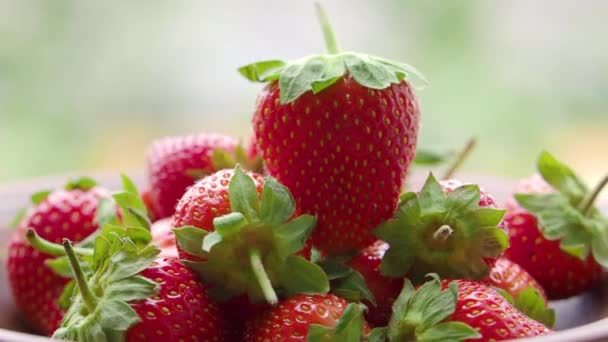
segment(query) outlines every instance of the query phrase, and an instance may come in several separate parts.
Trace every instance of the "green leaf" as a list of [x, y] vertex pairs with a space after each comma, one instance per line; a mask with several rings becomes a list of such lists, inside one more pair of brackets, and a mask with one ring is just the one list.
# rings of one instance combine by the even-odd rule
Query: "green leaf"
[[133, 277], [122, 279], [112, 283], [106, 287], [105, 294], [107, 297], [122, 301], [128, 302], [152, 296], [159, 289], [158, 285], [155, 281], [139, 276], [133, 276]]
[[435, 342], [452, 341], [457, 342], [472, 339], [478, 339], [482, 338], [482, 335], [470, 326], [462, 322], [445, 322], [436, 325], [421, 333], [416, 340], [420, 342]]
[[283, 105], [291, 102], [306, 92], [312, 89], [312, 83], [322, 83], [337, 76], [334, 74], [328, 74], [326, 59], [322, 56], [314, 56], [304, 59], [298, 62], [286, 65], [281, 71], [279, 80], [280, 96], [280, 100]]
[[275, 232], [281, 248], [284, 254], [291, 254], [296, 253], [302, 250], [316, 223], [316, 217], [309, 215], [302, 215], [279, 227]]
[[376, 306], [376, 302], [373, 294], [367, 286], [364, 278], [358, 271], [351, 271], [348, 275], [338, 281], [336, 285], [332, 286], [333, 293], [352, 302], [358, 302], [364, 300], [366, 300]]
[[[137, 188], [133, 181], [126, 175], [125, 174], [121, 174], [121, 178], [122, 182], [123, 190], [134, 195], [139, 198], [139, 193]], [[145, 205], [144, 208], [142, 209], [145, 209]]]
[[229, 185], [229, 189], [230, 201], [232, 212], [240, 212], [247, 218], [248, 222], [253, 223], [259, 222], [260, 202], [255, 184], [252, 178], [244, 173], [242, 169], [237, 166], [231, 179]]
[[329, 292], [329, 281], [322, 268], [314, 264], [299, 256], [290, 255], [287, 258], [284, 265], [284, 270], [279, 277], [281, 277], [280, 282], [283, 286], [287, 296], [298, 294], [323, 294]]
[[389, 322], [387, 334], [389, 341], [401, 341], [407, 339], [401, 328], [402, 326], [402, 322], [408, 310], [408, 306], [411, 299], [415, 293], [415, 290], [411, 282], [407, 279], [405, 279], [403, 288], [392, 306], [392, 315]]
[[337, 262], [331, 259], [327, 259], [316, 262], [324, 271], [330, 281], [336, 279], [345, 278], [352, 273], [353, 273], [353, 269], [340, 262]]
[[391, 69], [387, 68], [381, 63], [373, 59], [368, 56], [355, 54], [344, 54], [344, 61], [346, 68], [352, 76], [359, 84], [372, 89], [383, 89], [388, 87], [392, 83], [397, 83], [401, 81]]
[[195, 256], [199, 257], [203, 257], [205, 254], [202, 249], [204, 237], [209, 234], [205, 230], [192, 226], [182, 226], [184, 227], [174, 228], [173, 231], [175, 233], [176, 239], [178, 246], [188, 253]]
[[391, 246], [386, 252], [381, 262], [380, 269], [382, 275], [393, 277], [401, 277], [406, 275], [411, 268], [415, 261], [415, 256], [410, 249], [404, 248], [395, 247]]
[[307, 342], [359, 342], [363, 340], [363, 331], [364, 325], [363, 314], [365, 310], [364, 305], [351, 303], [345, 309], [342, 315], [338, 321], [335, 327], [331, 328], [316, 324], [312, 324], [309, 328], [307, 338]]
[[81, 178], [70, 180], [66, 183], [65, 188], [67, 190], [80, 189], [84, 191], [86, 191], [96, 186], [97, 185], [96, 181], [91, 178], [87, 177], [81, 177]]
[[295, 210], [295, 202], [289, 190], [272, 177], [267, 177], [264, 183], [264, 187], [262, 192], [261, 205], [261, 220], [266, 223], [275, 225], [283, 223], [291, 217]]
[[45, 264], [56, 274], [63, 277], [68, 278], [74, 277], [68, 259], [64, 256], [61, 257], [58, 257], [53, 259], [49, 259], [45, 260]]
[[596, 261], [605, 268], [608, 267], [608, 220], [602, 218], [597, 224], [593, 226], [593, 237], [591, 240], [591, 247], [593, 256]]
[[332, 331], [332, 328], [317, 324], [311, 324], [308, 331], [307, 336], [307, 342], [316, 342], [327, 341], [330, 339], [330, 335]]
[[99, 198], [97, 207], [95, 215], [95, 221], [100, 227], [108, 223], [118, 224], [116, 203], [110, 198], [103, 197]]
[[530, 286], [522, 291], [517, 298], [515, 298], [513, 305], [519, 310], [527, 316], [537, 321], [542, 323], [548, 327], [553, 327], [555, 323], [555, 311], [547, 307], [546, 301], [534, 287]]
[[445, 211], [445, 195], [443, 189], [432, 173], [430, 173], [418, 196], [418, 201], [420, 205], [421, 210], [428, 214]]
[[[228, 151], [221, 149], [214, 149], [211, 156], [212, 165], [216, 170], [229, 169], [233, 168], [236, 164], [235, 158]], [[200, 180], [200, 177], [195, 178]]]
[[379, 328], [374, 328], [368, 336], [367, 341], [368, 342], [383, 342], [387, 341], [388, 335], [388, 327], [381, 327]]
[[239, 73], [251, 81], [258, 82], [265, 82], [272, 78], [274, 79], [273, 75], [279, 72], [286, 63], [282, 61], [278, 60], [267, 60], [246, 65], [238, 69]]
[[149, 230], [151, 226], [151, 222], [147, 215], [146, 211], [136, 208], [128, 208], [128, 211], [130, 215], [131, 215], [137, 220], [138, 224], [136, 227], [140, 227]]
[[443, 163], [453, 156], [453, 152], [439, 152], [423, 149], [417, 149], [415, 157], [413, 161], [414, 165], [427, 166], [435, 166]]
[[140, 318], [132, 307], [123, 301], [117, 300], [107, 300], [101, 305], [99, 305], [99, 322], [102, 327], [106, 329], [110, 329], [123, 332], [127, 330], [128, 328], [141, 321]]
[[67, 283], [62, 292], [59, 298], [58, 303], [59, 307], [63, 310], [67, 310], [70, 306], [72, 302], [72, 297], [75, 293], [76, 287], [76, 283], [73, 279], [71, 281]]
[[208, 234], [203, 238], [202, 249], [204, 252], [209, 253], [213, 247], [223, 241], [222, 237], [221, 233], [220, 235], [217, 231], [215, 231]]
[[242, 228], [246, 227], [249, 223], [243, 214], [239, 212], [234, 212], [218, 217], [214, 218], [213, 223], [215, 230], [222, 238], [226, 238], [230, 236], [238, 233]]
[[35, 193], [31, 195], [31, 200], [34, 205], [37, 205], [44, 201], [52, 191], [50, 190], [44, 190]]
[[371, 56], [371, 58], [384, 64], [390, 67], [390, 71], [391, 70], [396, 73], [400, 81], [404, 77], [409, 78], [413, 78], [410, 76], [414, 76], [413, 79], [416, 79], [422, 82], [423, 84], [418, 86], [418, 88], [423, 88], [430, 83], [423, 74], [423, 73], [414, 67], [406, 63], [403, 63], [380, 57], [376, 56]]
[[550, 153], [544, 151], [539, 155], [538, 162], [538, 170], [547, 183], [551, 185], [560, 192], [576, 203], [581, 200], [588, 191], [585, 185], [568, 166], [554, 158]]
[[478, 203], [480, 198], [480, 193], [479, 186], [471, 184], [467, 184], [459, 187], [455, 189], [447, 196], [446, 203], [446, 207], [451, 210], [462, 211], [470, 209], [474, 209], [478, 207]]
[[17, 228], [27, 213], [27, 209], [23, 208], [24, 209], [20, 209], [8, 225], [9, 228]]

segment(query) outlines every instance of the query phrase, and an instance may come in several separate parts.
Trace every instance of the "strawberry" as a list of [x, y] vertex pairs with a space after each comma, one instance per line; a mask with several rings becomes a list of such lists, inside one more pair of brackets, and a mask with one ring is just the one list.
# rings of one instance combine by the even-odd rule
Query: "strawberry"
[[276, 305], [278, 298], [275, 289], [288, 296], [299, 293], [326, 293], [329, 287], [328, 279], [320, 267], [295, 254], [302, 251], [315, 223], [315, 217], [308, 215], [294, 217], [295, 204], [289, 190], [271, 177], [264, 178], [256, 174], [247, 174], [238, 166], [235, 170], [222, 170], [204, 178], [191, 187], [179, 201], [173, 218], [180, 256], [187, 260], [186, 264], [194, 270], [204, 282], [212, 285], [212, 294], [216, 299], [225, 300], [247, 294], [250, 303], [264, 302]]
[[513, 307], [510, 303], [493, 289], [481, 283], [468, 280], [440, 280], [435, 274], [433, 279], [416, 289], [407, 279], [403, 289], [394, 305], [394, 312], [388, 327], [374, 329], [369, 338], [369, 342], [384, 341], [408, 341], [412, 340], [421, 341], [474, 341], [478, 339], [485, 341], [509, 340], [524, 337], [530, 337], [544, 335], [552, 333], [550, 329], [526, 316]]
[[243, 341], [250, 342], [283, 341], [287, 342], [304, 341], [361, 341], [369, 329], [363, 318], [364, 306], [357, 304], [349, 304], [343, 299], [330, 294], [324, 295], [300, 295], [283, 300], [254, 319], [248, 322]]
[[488, 285], [494, 287], [497, 291], [511, 302], [516, 308], [529, 317], [550, 327], [552, 327], [555, 321], [555, 311], [547, 307], [547, 299], [544, 290], [532, 276], [517, 264], [506, 258], [500, 257], [497, 261], [490, 274], [483, 282]]
[[401, 202], [394, 218], [380, 225], [375, 231], [376, 236], [390, 245], [382, 261], [380, 268], [382, 274], [392, 277], [402, 277], [406, 275], [414, 282], [419, 282], [425, 279], [426, 274], [430, 272], [438, 273], [442, 277], [479, 280], [486, 277], [497, 259], [508, 246], [508, 235], [499, 227], [504, 211], [496, 208], [481, 206], [493, 204], [493, 200], [486, 193], [482, 199], [479, 186], [470, 184], [451, 189], [448, 183], [445, 188], [430, 174], [420, 192], [408, 192], [401, 196]]
[[153, 241], [157, 247], [161, 250], [160, 256], [167, 257], [178, 257], [178, 255], [176, 243], [175, 236], [172, 230], [173, 227], [172, 222], [172, 218], [168, 217], [157, 221], [153, 223], [150, 227], [151, 232]]
[[373, 326], [382, 326], [387, 324], [390, 317], [393, 303], [403, 287], [403, 278], [392, 278], [382, 275], [380, 271], [380, 263], [389, 245], [383, 241], [377, 240], [376, 242], [364, 249], [357, 255], [348, 262], [348, 266], [360, 273], [365, 280], [367, 286], [375, 299], [375, 303], [368, 301], [364, 302], [368, 307], [366, 314], [367, 321]]
[[312, 56], [290, 62], [276, 61], [262, 61], [239, 68], [240, 73], [251, 81], [269, 82], [257, 100], [253, 122], [254, 133], [259, 151], [270, 174], [291, 190], [300, 211], [316, 215], [318, 224], [312, 235], [314, 246], [329, 254], [339, 254], [363, 248], [376, 241], [370, 230], [391, 216], [396, 208], [403, 180], [414, 156], [419, 126], [419, 107], [409, 77], [418, 73], [410, 66], [378, 57], [356, 53], [339, 51], [324, 14], [318, 6], [329, 54]]
[[549, 299], [562, 299], [579, 294], [599, 283], [603, 267], [608, 266], [608, 219], [597, 210], [593, 204], [602, 188], [608, 183], [608, 176], [604, 177], [594, 189], [590, 190], [570, 168], [557, 160], [547, 152], [541, 152], [538, 161], [538, 170], [544, 181], [526, 181], [520, 188], [535, 190], [540, 189], [540, 193], [519, 193], [514, 195], [509, 214], [505, 218], [511, 238], [511, 245], [506, 253], [507, 257], [518, 264], [532, 275], [545, 290]]
[[70, 242], [66, 239], [63, 244], [77, 284], [76, 288], [72, 293], [71, 304], [59, 329], [54, 333], [53, 338], [64, 340], [95, 341], [177, 341], [181, 340], [208, 341], [223, 341], [225, 332], [222, 317], [218, 307], [207, 295], [203, 286], [196, 280], [196, 275], [185, 267], [175, 258], [158, 258], [159, 250], [149, 244], [151, 236], [140, 230], [137, 234], [138, 241], [144, 239], [143, 246], [131, 240], [128, 234], [134, 231], [124, 230], [122, 237], [116, 229], [112, 232], [105, 232], [95, 239], [94, 257], [78, 260]]
[[173, 214], [175, 206], [188, 187], [192, 185], [196, 180], [213, 173], [218, 170], [226, 168], [233, 168], [238, 161], [249, 168], [260, 167], [254, 159], [248, 159], [245, 152], [235, 139], [224, 135], [216, 134], [199, 134], [186, 136], [167, 137], [154, 141], [147, 150], [147, 167], [149, 190], [144, 192], [144, 200], [147, 204], [153, 218], [158, 219], [169, 217]]
[[70, 280], [54, 273], [47, 263], [52, 256], [48, 253], [34, 249], [26, 239], [26, 232], [29, 227], [49, 241], [60, 242], [64, 237], [77, 241], [83, 240], [98, 229], [96, 213], [100, 198], [109, 198], [109, 193], [104, 189], [95, 186], [95, 182], [88, 178], [82, 178], [75, 181], [69, 182], [64, 189], [36, 193], [31, 197], [34, 205], [20, 222], [9, 243], [7, 264], [8, 276], [14, 300], [25, 318], [38, 332], [50, 335], [58, 327], [64, 312], [58, 306], [57, 301], [65, 284]]

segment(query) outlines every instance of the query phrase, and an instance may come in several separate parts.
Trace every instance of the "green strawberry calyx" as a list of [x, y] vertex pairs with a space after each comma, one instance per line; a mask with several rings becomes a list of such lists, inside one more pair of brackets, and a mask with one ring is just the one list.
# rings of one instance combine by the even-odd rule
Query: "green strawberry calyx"
[[517, 309], [527, 316], [541, 323], [550, 328], [554, 327], [555, 321], [555, 313], [554, 309], [549, 308], [547, 302], [535, 287], [529, 286], [520, 293], [515, 298], [503, 289], [495, 287], [492, 287]]
[[570, 167], [559, 161], [547, 152], [543, 150], [538, 159], [538, 171], [547, 183], [551, 185], [556, 191], [548, 193], [519, 193], [514, 196], [520, 206], [535, 215], [539, 223], [539, 229], [545, 238], [552, 241], [560, 240], [560, 248], [569, 254], [584, 260], [591, 254], [597, 262], [605, 267], [608, 267], [608, 219], [593, 205], [602, 189], [608, 184], [608, 174], [590, 191]]
[[442, 286], [438, 276], [433, 274], [432, 279], [416, 289], [407, 278], [403, 288], [393, 305], [393, 312], [388, 326], [374, 329], [368, 338], [368, 342], [401, 341], [416, 341], [420, 342], [433, 341], [461, 341], [481, 338], [481, 336], [474, 328], [463, 322], [455, 321], [449, 321], [449, 317], [455, 312], [458, 292], [458, 283], [454, 281], [450, 282], [449, 286], [442, 290]]
[[363, 304], [350, 303], [345, 309], [342, 315], [339, 319], [336, 325], [332, 328], [317, 324], [310, 325], [306, 342], [359, 342], [364, 340], [365, 332], [365, 325], [363, 316], [366, 308]]
[[315, 216], [303, 215], [291, 219], [295, 211], [295, 202], [288, 189], [271, 177], [266, 177], [260, 199], [252, 178], [237, 167], [229, 184], [229, 197], [232, 213], [213, 219], [214, 231], [210, 232], [191, 226], [174, 228], [178, 245], [186, 252], [202, 260], [183, 262], [195, 271], [204, 282], [214, 285], [209, 294], [219, 300], [224, 300], [240, 294], [246, 293], [253, 302], [265, 301], [271, 304], [277, 304], [279, 294], [287, 296], [302, 293], [326, 293], [329, 289], [329, 283], [326, 275], [321, 268], [302, 257], [294, 254], [302, 250], [316, 222]]
[[480, 195], [478, 186], [470, 184], [461, 186], [447, 195], [431, 173], [419, 194], [411, 191], [402, 195], [395, 217], [383, 223], [373, 231], [376, 236], [390, 245], [381, 263], [380, 270], [385, 276], [400, 277], [407, 276], [415, 282], [423, 281], [427, 273], [437, 273], [440, 277], [478, 280], [487, 276], [491, 268], [485, 259], [497, 258], [508, 246], [508, 235], [498, 226], [504, 214], [504, 210], [479, 206]]
[[375, 56], [351, 52], [340, 52], [326, 15], [322, 8], [317, 3], [316, 8], [327, 46], [328, 54], [313, 55], [289, 62], [278, 60], [268, 60], [258, 62], [241, 67], [237, 70], [246, 78], [255, 82], [264, 82], [277, 81], [280, 89], [280, 100], [282, 104], [290, 103], [309, 90], [316, 94], [331, 86], [344, 75], [349, 74], [356, 82], [365, 87], [373, 89], [383, 89], [403, 81], [403, 79], [412, 75], [426, 83], [428, 83], [420, 72], [410, 65]]
[[114, 233], [109, 233], [98, 236], [95, 241], [94, 255], [87, 257], [77, 257], [69, 240], [65, 239], [63, 243], [75, 280], [75, 285], [67, 287], [71, 292], [71, 304], [64, 317], [59, 329], [55, 331], [53, 338], [62, 340], [97, 341], [119, 341], [124, 340], [126, 331], [141, 320], [129, 303], [151, 297], [158, 292], [159, 287], [157, 283], [138, 274], [150, 266], [160, 251], [156, 247], [149, 245], [140, 249], [130, 238]]
[[376, 305], [375, 297], [369, 288], [368, 288], [365, 280], [361, 273], [346, 265], [340, 257], [334, 257], [330, 258], [323, 258], [315, 261], [325, 272], [330, 282], [331, 293], [350, 302], [360, 302], [364, 300], [370, 303], [374, 306]]

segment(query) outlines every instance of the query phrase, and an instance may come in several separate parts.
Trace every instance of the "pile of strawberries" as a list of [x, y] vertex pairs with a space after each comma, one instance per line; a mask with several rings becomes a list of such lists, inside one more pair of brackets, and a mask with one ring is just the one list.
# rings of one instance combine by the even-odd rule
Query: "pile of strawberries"
[[245, 148], [235, 139], [214, 133], [159, 139], [147, 151], [147, 188], [141, 195], [131, 180], [123, 175], [123, 189], [109, 192], [88, 178], [72, 180], [64, 188], [33, 194], [33, 205], [20, 220], [9, 245], [8, 274], [16, 304], [33, 329], [53, 338], [80, 341], [491, 341], [550, 334], [555, 318], [547, 300], [571, 297], [597, 286], [608, 263], [608, 219], [593, 206], [608, 177], [591, 190], [566, 166], [544, 151], [538, 158], [538, 174], [521, 182], [503, 208], [479, 185], [429, 176], [421, 188], [403, 190], [405, 177], [415, 157], [420, 112], [411, 81], [421, 75], [411, 66], [379, 57], [339, 50], [323, 11], [318, 7], [329, 53], [287, 62], [274, 60], [255, 63], [238, 69], [249, 80], [267, 83], [257, 100], [253, 120], [254, 139]]

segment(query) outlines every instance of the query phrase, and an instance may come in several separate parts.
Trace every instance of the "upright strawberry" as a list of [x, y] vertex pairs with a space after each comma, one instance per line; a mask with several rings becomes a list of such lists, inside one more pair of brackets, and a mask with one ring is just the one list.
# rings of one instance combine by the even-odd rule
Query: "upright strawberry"
[[199, 181], [186, 192], [178, 204], [174, 218], [175, 231], [181, 256], [188, 260], [186, 264], [198, 273], [203, 281], [212, 285], [211, 294], [222, 300], [246, 294], [251, 302], [265, 301], [275, 305], [278, 300], [276, 289], [287, 296], [299, 293], [326, 293], [329, 286], [326, 275], [320, 267], [297, 255], [305, 248], [305, 243], [315, 223], [314, 217], [309, 215], [294, 216], [295, 204], [289, 190], [271, 177], [264, 179], [257, 174], [247, 175], [238, 167], [234, 170], [222, 170]]
[[237, 161], [250, 167], [254, 167], [254, 161], [247, 158], [246, 153], [236, 140], [228, 136], [217, 134], [199, 134], [185, 136], [167, 137], [154, 141], [147, 150], [147, 168], [149, 189], [144, 193], [144, 197], [153, 218], [158, 219], [169, 217], [173, 214], [176, 204], [188, 187], [192, 185], [196, 180], [213, 173], [221, 169], [234, 167]]
[[100, 198], [109, 198], [109, 192], [104, 189], [97, 187], [94, 181], [88, 178], [82, 178], [75, 181], [69, 182], [64, 189], [40, 192], [33, 195], [32, 200], [34, 205], [20, 222], [9, 243], [7, 264], [8, 278], [17, 307], [22, 312], [23, 316], [32, 326], [36, 330], [47, 335], [51, 334], [58, 326], [63, 314], [57, 303], [63, 288], [69, 280], [53, 272], [46, 262], [52, 257], [50, 254], [38, 251], [31, 246], [26, 239], [26, 231], [30, 228], [46, 239], [55, 242], [60, 242], [64, 237], [77, 241], [83, 240], [98, 229], [96, 214]]
[[260, 153], [270, 174], [290, 189], [301, 212], [317, 215], [318, 225], [312, 235], [314, 245], [328, 254], [338, 254], [363, 248], [376, 240], [370, 230], [391, 216], [396, 207], [404, 177], [415, 152], [419, 122], [419, 107], [408, 76], [418, 75], [417, 71], [408, 65], [373, 56], [339, 50], [324, 13], [318, 8], [329, 54], [316, 55], [289, 62], [275, 60], [258, 62], [239, 68], [241, 74], [252, 81], [269, 83], [257, 100], [253, 122], [254, 133]]
[[[406, 275], [415, 282], [423, 281], [426, 274], [432, 272], [448, 278], [483, 279], [488, 275], [496, 260], [508, 246], [508, 235], [499, 227], [504, 211], [496, 208], [480, 206], [480, 191], [477, 185], [462, 185], [455, 189], [444, 189], [430, 173], [420, 193], [410, 192], [401, 196], [401, 202], [394, 218], [383, 223], [375, 230], [375, 234], [390, 245], [382, 261], [380, 268], [383, 274], [392, 277], [402, 277]], [[488, 198], [483, 204], [490, 204]]]
[[551, 333], [550, 329], [526, 316], [513, 307], [508, 301], [491, 288], [481, 283], [468, 280], [440, 280], [435, 276], [432, 280], [425, 283], [417, 289], [407, 280], [401, 293], [394, 304], [394, 312], [388, 327], [374, 329], [369, 338], [369, 342], [392, 341], [474, 341], [478, 339], [482, 341], [492, 341], [507, 340], [544, 335]]
[[93, 257], [79, 260], [76, 256], [69, 240], [64, 240], [64, 247], [74, 274], [77, 286], [72, 293], [71, 304], [60, 327], [53, 335], [55, 339], [86, 341], [177, 341], [181, 340], [206, 341], [223, 341], [225, 332], [222, 317], [216, 304], [208, 298], [204, 288], [197, 280], [195, 275], [174, 258], [158, 258], [159, 249], [148, 244], [152, 237], [144, 231], [137, 233], [137, 240], [144, 240], [142, 246], [130, 239], [128, 230], [104, 233], [96, 238]]
[[566, 298], [580, 293], [598, 284], [602, 271], [602, 266], [608, 266], [608, 218], [603, 215], [593, 205], [600, 191], [608, 182], [608, 176], [604, 177], [591, 192], [569, 167], [558, 161], [547, 152], [541, 152], [538, 161], [538, 170], [544, 181], [552, 187], [552, 191], [547, 192], [547, 187], [542, 183], [527, 188], [542, 189], [541, 193], [518, 193], [513, 196], [520, 207], [513, 205], [505, 219], [511, 238], [511, 245], [505, 255], [528, 271], [540, 284], [545, 290], [549, 299]]
[[301, 341], [320, 342], [356, 342], [363, 341], [364, 336], [368, 333], [369, 329], [363, 318], [365, 307], [359, 304], [349, 304], [343, 299], [330, 294], [324, 295], [300, 295], [280, 301], [277, 306], [270, 308], [257, 317], [247, 323], [243, 342], [268, 342], [272, 341], [291, 342]]

